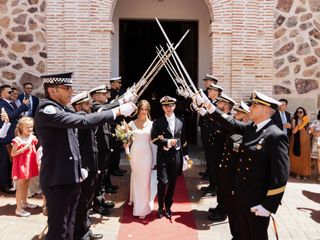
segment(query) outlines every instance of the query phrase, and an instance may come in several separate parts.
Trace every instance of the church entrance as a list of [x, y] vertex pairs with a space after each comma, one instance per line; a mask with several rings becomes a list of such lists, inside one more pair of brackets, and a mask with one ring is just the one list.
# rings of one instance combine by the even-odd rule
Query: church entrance
[[[122, 78], [123, 88], [125, 89], [140, 79], [156, 55], [156, 51], [155, 47], [160, 45], [166, 47], [166, 41], [155, 20], [120, 20], [119, 25], [119, 73]], [[193, 144], [197, 144], [197, 113], [190, 111], [189, 102], [176, 94], [176, 88], [170, 77], [163, 67], [140, 99], [147, 99], [151, 104], [152, 109], [151, 114], [153, 119], [163, 114], [159, 101], [162, 96], [168, 95], [178, 99], [176, 112], [184, 117], [186, 125], [186, 131], [188, 142]], [[198, 86], [197, 76], [198, 76], [198, 21], [165, 21], [161, 20], [162, 25], [171, 41], [176, 44], [184, 33], [189, 29], [191, 30], [178, 48], [177, 52], [182, 62], [196, 86]]]

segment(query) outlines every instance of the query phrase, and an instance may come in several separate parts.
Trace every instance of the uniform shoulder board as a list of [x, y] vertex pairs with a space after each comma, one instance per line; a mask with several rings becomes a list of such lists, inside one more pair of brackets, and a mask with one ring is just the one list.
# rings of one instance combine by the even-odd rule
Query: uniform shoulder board
[[229, 117], [230, 116], [226, 113], [225, 113], [220, 116], [224, 118], [225, 118], [225, 119]]
[[56, 108], [52, 105], [48, 105], [43, 109], [43, 113], [48, 114], [55, 114], [57, 112]]

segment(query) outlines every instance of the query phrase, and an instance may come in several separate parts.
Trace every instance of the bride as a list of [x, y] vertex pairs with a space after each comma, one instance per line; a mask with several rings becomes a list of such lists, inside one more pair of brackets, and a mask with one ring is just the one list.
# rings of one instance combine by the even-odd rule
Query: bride
[[140, 219], [144, 219], [153, 209], [153, 205], [157, 187], [156, 177], [153, 175], [157, 173], [153, 169], [156, 164], [156, 146], [151, 143], [151, 134], [152, 122], [149, 118], [150, 108], [149, 102], [145, 100], [141, 100], [137, 107], [137, 119], [129, 123], [133, 134], [133, 140], [130, 151], [131, 158], [130, 163], [131, 168], [130, 197], [129, 204], [133, 204], [133, 216], [139, 216]]

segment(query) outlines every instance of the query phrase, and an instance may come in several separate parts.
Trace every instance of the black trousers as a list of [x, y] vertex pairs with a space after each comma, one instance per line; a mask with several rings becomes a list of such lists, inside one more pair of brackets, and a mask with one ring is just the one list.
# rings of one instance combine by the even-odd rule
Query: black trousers
[[[235, 170], [233, 166], [228, 166], [226, 169], [223, 165], [221, 169], [220, 167], [219, 175], [220, 181], [219, 181], [222, 185], [222, 186], [218, 192], [220, 192], [220, 199], [222, 199], [223, 207], [224, 211], [227, 215], [228, 216], [229, 224], [230, 231], [233, 237], [233, 240], [239, 240], [240, 238], [240, 234], [239, 219], [237, 211], [236, 199], [234, 193], [233, 195], [234, 182]], [[237, 164], [234, 162], [232, 162], [233, 165]], [[218, 202], [219, 204], [219, 199]]]
[[80, 183], [75, 183], [71, 184], [61, 185], [50, 187], [43, 187], [42, 190], [46, 198], [46, 203], [48, 214], [48, 232], [46, 236], [46, 240], [73, 240], [74, 229], [76, 210], [81, 190]]
[[238, 224], [239, 222], [240, 232], [240, 239], [243, 240], [268, 240], [268, 235], [267, 231], [270, 219], [270, 217], [264, 217], [256, 216], [254, 213], [250, 212], [250, 209], [242, 207], [238, 204], [237, 203]]
[[[157, 186], [158, 192], [158, 200], [159, 208], [163, 210], [164, 203], [166, 208], [168, 211], [171, 207], [173, 203], [173, 199], [176, 183], [177, 177], [179, 173], [180, 161], [176, 160], [174, 156], [171, 160], [172, 161], [167, 161], [166, 163], [158, 164], [157, 162], [158, 178], [158, 182]], [[159, 176], [163, 176], [160, 179]]]
[[202, 127], [200, 128], [201, 132], [201, 138], [203, 146], [204, 153], [206, 166], [206, 171], [208, 171], [208, 163], [209, 159], [208, 152], [208, 141], [209, 137], [208, 130], [206, 128]]
[[121, 146], [122, 145], [121, 142], [113, 140], [112, 143], [112, 147], [113, 151], [111, 152], [110, 167], [109, 166], [110, 172], [113, 172], [119, 169], [120, 160], [120, 156]]
[[74, 232], [74, 240], [90, 240], [90, 236], [89, 235], [91, 223], [89, 218], [89, 214], [95, 194], [96, 187], [97, 185], [98, 173], [95, 171], [89, 171], [88, 176], [81, 184], [81, 193], [79, 199], [78, 205], [76, 211], [75, 225]]
[[3, 187], [11, 187], [11, 167], [12, 165], [8, 154], [9, 154], [6, 147], [6, 144], [2, 143], [0, 143], [0, 185]]
[[215, 149], [211, 147], [210, 149], [209, 147], [206, 155], [208, 156], [208, 168], [209, 186], [212, 188], [217, 188], [218, 182], [217, 170], [218, 166], [218, 158], [216, 155], [217, 153]]

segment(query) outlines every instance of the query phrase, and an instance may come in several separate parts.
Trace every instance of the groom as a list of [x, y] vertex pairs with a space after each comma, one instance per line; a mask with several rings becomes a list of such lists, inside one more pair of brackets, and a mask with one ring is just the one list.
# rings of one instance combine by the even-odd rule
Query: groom
[[159, 207], [157, 215], [159, 219], [163, 217], [163, 205], [165, 204], [166, 213], [165, 214], [167, 218], [171, 218], [171, 208], [173, 201], [172, 199], [174, 194], [177, 176], [181, 174], [183, 160], [183, 156], [188, 158], [187, 147], [187, 143], [184, 130], [184, 124], [182, 120], [175, 116], [174, 112], [176, 105], [176, 99], [168, 96], [165, 96], [161, 98], [160, 102], [165, 115], [159, 118], [154, 121], [151, 133], [152, 142], [158, 146], [157, 155], [157, 167], [158, 189], [158, 199]]

